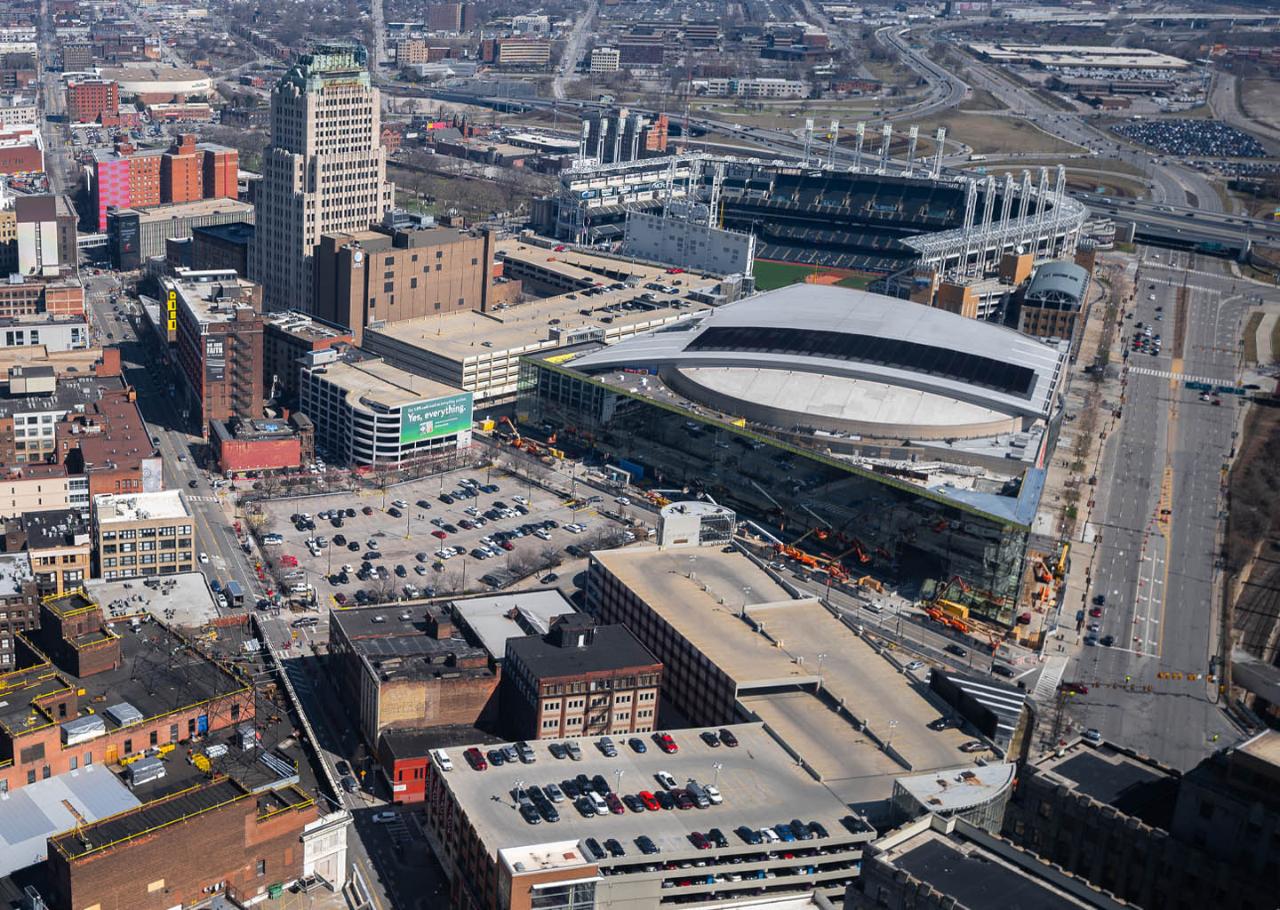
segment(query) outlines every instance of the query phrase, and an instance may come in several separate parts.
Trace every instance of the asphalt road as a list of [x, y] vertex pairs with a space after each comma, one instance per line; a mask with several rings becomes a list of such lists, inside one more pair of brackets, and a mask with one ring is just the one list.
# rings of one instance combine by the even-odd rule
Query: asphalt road
[[[1228, 394], [1216, 406], [1185, 386], [1183, 377], [1213, 378], [1230, 385], [1238, 375], [1239, 341], [1245, 307], [1244, 293], [1256, 293], [1256, 286], [1241, 287], [1215, 260], [1142, 248], [1139, 259], [1138, 290], [1133, 320], [1124, 320], [1128, 337], [1142, 321], [1164, 336], [1161, 356], [1130, 352], [1122, 418], [1110, 432], [1097, 477], [1094, 531], [1102, 535], [1088, 596], [1104, 595], [1106, 606], [1098, 634], [1115, 638], [1114, 647], [1084, 645], [1072, 660], [1065, 678], [1090, 685], [1090, 693], [1075, 698], [1068, 714], [1079, 726], [1099, 728], [1108, 739], [1139, 749], [1180, 769], [1196, 763], [1215, 748], [1214, 734], [1227, 741], [1235, 734], [1204, 679], [1217, 646], [1218, 580], [1214, 565], [1221, 520], [1220, 477], [1232, 447], [1239, 403]], [[1185, 284], [1187, 299], [1186, 340], [1182, 362], [1175, 361], [1174, 325], [1178, 292]], [[1156, 307], [1163, 307], [1164, 320], [1156, 321]]]

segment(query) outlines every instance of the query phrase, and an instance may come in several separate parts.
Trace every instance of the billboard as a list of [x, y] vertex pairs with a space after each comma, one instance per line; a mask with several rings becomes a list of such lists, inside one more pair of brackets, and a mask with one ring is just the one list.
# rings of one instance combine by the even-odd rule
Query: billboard
[[456, 395], [410, 404], [401, 408], [401, 421], [400, 444], [405, 445], [461, 433], [470, 429], [472, 421], [472, 393], [461, 393]]
[[220, 337], [207, 336], [205, 344], [205, 383], [220, 383], [224, 381], [226, 364], [225, 347], [224, 339]]

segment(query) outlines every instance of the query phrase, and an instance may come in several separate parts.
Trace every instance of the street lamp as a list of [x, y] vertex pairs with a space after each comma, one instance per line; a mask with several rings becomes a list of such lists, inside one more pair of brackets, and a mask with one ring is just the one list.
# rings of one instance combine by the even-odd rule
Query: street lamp
[[615, 792], [621, 792], [620, 781], [624, 773], [623, 769], [615, 769], [615, 784], [614, 788]]
[[885, 750], [890, 749], [894, 731], [899, 722], [892, 719], [888, 721], [889, 733], [885, 743]]
[[718, 789], [718, 776], [723, 767], [723, 763], [717, 761], [712, 764], [713, 772], [714, 770], [713, 786]]
[[740, 614], [740, 618], [745, 619], [746, 617], [746, 611], [752, 590], [751, 586], [745, 585], [743, 588], [743, 600]]

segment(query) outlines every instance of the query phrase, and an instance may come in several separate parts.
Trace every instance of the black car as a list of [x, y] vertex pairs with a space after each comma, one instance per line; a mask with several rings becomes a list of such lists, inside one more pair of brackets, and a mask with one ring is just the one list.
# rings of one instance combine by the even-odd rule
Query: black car
[[348, 775], [343, 777], [341, 780], [341, 785], [347, 793], [354, 793], [358, 787], [356, 780], [352, 777]]
[[610, 787], [603, 775], [597, 774], [591, 778], [591, 786], [596, 792], [602, 796], [606, 796], [612, 792]]
[[401, 564], [396, 564], [394, 571], [397, 577], [404, 578], [407, 574], [405, 567]]
[[198, 486], [198, 481], [193, 479], [188, 482], [188, 487], [195, 490]]
[[542, 823], [542, 817], [534, 806], [528, 802], [520, 806], [519, 811], [521, 815], [528, 824], [534, 825]]
[[745, 825], [736, 828], [735, 832], [743, 841], [749, 845], [760, 845], [763, 839], [758, 831]]
[[827, 829], [820, 823], [816, 821], [811, 821], [809, 824], [809, 829], [814, 836], [821, 839], [829, 836]]
[[347, 550], [354, 552], [358, 552], [361, 548], [359, 541], [350, 541], [347, 545]]
[[1105, 595], [1099, 594], [1093, 597], [1092, 600], [1093, 605], [1098, 606], [1105, 606], [1106, 600]]
[[646, 855], [653, 855], [661, 852], [660, 850], [648, 835], [641, 835], [635, 839], [635, 843], [642, 853]]
[[1112, 647], [1115, 642], [1115, 637], [1109, 634], [1102, 637], [1099, 641], [1100, 644], [1105, 647]]
[[545, 821], [549, 823], [555, 823], [559, 821], [559, 816], [558, 811], [548, 799], [534, 800], [535, 807]]
[[670, 791], [664, 790], [658, 790], [653, 793], [655, 798], [663, 810], [674, 810], [677, 806], [676, 800]]
[[346, 511], [346, 517], [351, 518], [356, 518], [356, 510], [353, 508], [347, 508]]
[[719, 739], [721, 743], [727, 747], [734, 748], [738, 746], [739, 742], [734, 734], [729, 729], [721, 729], [719, 732]]
[[957, 644], [949, 644], [943, 649], [947, 652], [961, 658], [967, 657], [968, 653], [966, 649]]
[[643, 740], [637, 737], [633, 737], [628, 740], [628, 745], [632, 748], [634, 752], [639, 754], [647, 752], [647, 747]]
[[420, 508], [430, 510], [431, 506], [430, 502], [424, 499], [419, 499], [421, 500], [416, 501], [416, 505]]
[[612, 857], [620, 857], [625, 855], [625, 850], [617, 839], [611, 838], [604, 841], [604, 847]]
[[577, 783], [579, 790], [585, 793], [593, 789], [591, 778], [584, 774], [580, 774], [575, 777], [575, 782]]
[[802, 841], [805, 840], [813, 839], [813, 834], [808, 825], [797, 819], [793, 819], [790, 823], [790, 828], [797, 839]]
[[992, 673], [1006, 678], [1013, 678], [1015, 675], [1014, 671], [1008, 666], [1001, 664], [993, 664], [992, 669]]
[[391, 507], [386, 511], [390, 517], [397, 518], [402, 517], [402, 513], [395, 507]]
[[561, 789], [569, 799], [576, 799], [583, 794], [575, 779], [564, 779], [560, 785]]
[[574, 806], [583, 817], [590, 818], [595, 816], [595, 810], [591, 800], [584, 796], [580, 796], [574, 800]]
[[438, 497], [439, 501], [446, 504], [453, 504], [455, 501], [451, 495], [447, 493], [441, 493]]
[[351, 769], [348, 763], [344, 760], [340, 760], [336, 762], [335, 767], [340, 776], [351, 776]]
[[627, 794], [622, 797], [622, 801], [627, 808], [633, 812], [640, 813], [646, 811], [644, 802], [636, 794]]
[[550, 753], [556, 760], [564, 760], [567, 756], [567, 752], [563, 746], [563, 745], [558, 742], [553, 742], [547, 747]]
[[443, 530], [449, 534], [455, 534], [459, 533], [459, 529], [455, 525], [447, 523], [442, 526], [442, 530]]
[[717, 734], [710, 731], [704, 731], [698, 735], [705, 744], [711, 747], [716, 748], [720, 747], [721, 743]]
[[497, 767], [503, 765], [505, 762], [505, 758], [500, 750], [492, 749], [487, 752], [487, 757], [490, 765]]
[[347, 540], [343, 534], [336, 534], [333, 539], [333, 544], [337, 546], [347, 546]]
[[722, 831], [718, 828], [713, 828], [706, 832], [706, 837], [718, 848], [726, 848], [729, 844], [728, 840]]
[[927, 724], [928, 729], [935, 731], [940, 731], [945, 730], [953, 726], [953, 723], [951, 719], [947, 717], [940, 717]]

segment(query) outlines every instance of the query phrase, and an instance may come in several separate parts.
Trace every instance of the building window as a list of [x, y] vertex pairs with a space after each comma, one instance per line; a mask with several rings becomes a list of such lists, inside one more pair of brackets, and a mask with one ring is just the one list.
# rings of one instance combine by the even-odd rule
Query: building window
[[264, 876], [266, 873], [267, 864], [265, 859], [259, 859], [256, 864], [256, 871], [258, 876]]

